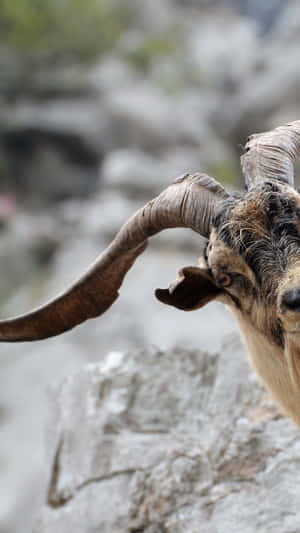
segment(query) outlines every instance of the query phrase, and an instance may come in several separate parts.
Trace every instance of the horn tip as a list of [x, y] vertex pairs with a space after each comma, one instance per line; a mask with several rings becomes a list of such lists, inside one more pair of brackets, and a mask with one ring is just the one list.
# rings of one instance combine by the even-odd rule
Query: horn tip
[[175, 184], [180, 183], [181, 183], [187, 179], [190, 175], [189, 173], [184, 173], [186, 174], [181, 175], [175, 179], [173, 183]]

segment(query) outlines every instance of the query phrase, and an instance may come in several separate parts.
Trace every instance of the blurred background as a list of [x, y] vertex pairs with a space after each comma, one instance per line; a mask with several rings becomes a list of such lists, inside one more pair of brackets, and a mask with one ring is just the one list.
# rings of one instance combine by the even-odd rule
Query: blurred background
[[[212, 174], [230, 189], [242, 187], [239, 163], [241, 148], [248, 135], [300, 117], [300, 6], [297, 0], [112, 0], [2, 0], [0, 6], [0, 293], [2, 317], [19, 314], [47, 300], [76, 278], [109, 242], [126, 218], [183, 172], [201, 170]], [[219, 349], [224, 335], [236, 329], [230, 315], [216, 303], [196, 313], [183, 313], [163, 306], [153, 298], [153, 288], [168, 286], [182, 266], [196, 263], [202, 244], [200, 238], [186, 230], [175, 230], [158, 236], [127, 278], [120, 299], [103, 318], [88, 323], [61, 337], [34, 344], [1, 345], [0, 367], [0, 533], [30, 532], [36, 515], [46, 498], [46, 479], [50, 466], [45, 459], [48, 404], [46, 388], [86, 362], [98, 360], [110, 351], [122, 351], [146, 345], [156, 345], [163, 349], [182, 344], [214, 351]]]

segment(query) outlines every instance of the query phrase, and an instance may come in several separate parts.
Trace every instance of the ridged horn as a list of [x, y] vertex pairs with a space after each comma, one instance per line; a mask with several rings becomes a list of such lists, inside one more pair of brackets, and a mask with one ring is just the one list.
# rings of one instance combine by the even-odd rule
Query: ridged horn
[[298, 120], [276, 128], [270, 131], [252, 135], [249, 137], [245, 146], [244, 153], [241, 157], [241, 163], [247, 190], [259, 182], [271, 179], [279, 180], [288, 184], [293, 187], [294, 185], [294, 167], [295, 161], [300, 152], [300, 120]]
[[45, 305], [27, 314], [11, 319], [0, 321], [0, 341], [6, 341], [10, 342], [39, 340], [62, 333], [90, 318], [97, 317], [106, 311], [118, 297], [120, 287], [127, 272], [146, 247], [148, 237], [168, 228], [181, 227], [188, 227], [204, 236], [209, 236], [212, 218], [217, 200], [229, 196], [224, 188], [214, 179], [204, 174], [197, 174], [191, 175], [187, 174], [177, 180], [157, 197], [149, 202], [124, 224], [109, 247], [103, 252], [89, 268], [85, 274], [67, 290]]

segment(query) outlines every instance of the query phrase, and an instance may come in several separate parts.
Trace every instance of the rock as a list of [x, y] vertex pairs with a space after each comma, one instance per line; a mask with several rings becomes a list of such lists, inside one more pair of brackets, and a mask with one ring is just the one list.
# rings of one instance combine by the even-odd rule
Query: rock
[[297, 66], [300, 19], [299, 5], [297, 1], [292, 0], [287, 3], [281, 16], [266, 39], [258, 41], [256, 69], [247, 71], [241, 80], [239, 91], [232, 95], [224, 109], [223, 117], [221, 121], [224, 126], [223, 133], [228, 136], [234, 136], [235, 140], [245, 139], [250, 133], [264, 131], [286, 122], [297, 119], [300, 100], [299, 96], [300, 78]]
[[199, 153], [195, 150], [181, 150], [180, 147], [172, 152], [166, 152], [165, 158], [158, 158], [140, 150], [134, 149], [121, 149], [110, 152], [104, 160], [101, 169], [101, 183], [107, 187], [116, 191], [120, 191], [126, 196], [132, 197], [141, 196], [150, 199], [153, 195], [157, 194], [164, 188], [170, 185], [176, 177], [186, 172], [186, 170], [195, 171], [201, 167]]
[[99, 93], [102, 94], [115, 90], [116, 87], [124, 87], [132, 86], [139, 78], [137, 71], [126, 61], [122, 60], [118, 55], [111, 53], [105, 56], [91, 66], [86, 73], [85, 79], [86, 83], [90, 89]]
[[[98, 136], [103, 132], [102, 128], [105, 128], [107, 120], [104, 110], [98, 99], [92, 99], [88, 102], [77, 98], [59, 98], [55, 100], [42, 101], [42, 103], [29, 100], [21, 100], [16, 105], [3, 108], [1, 110], [4, 132], [12, 133], [18, 130], [35, 130], [46, 131], [63, 136], [72, 135], [80, 137], [83, 146], [91, 147], [92, 153], [99, 152], [101, 149]], [[105, 142], [100, 135], [100, 141]]]
[[188, 91], [183, 94], [170, 96], [163, 89], [148, 81], [143, 81], [128, 88], [117, 88], [113, 91], [106, 94], [104, 100], [106, 108], [112, 122], [116, 146], [123, 148], [136, 148], [156, 154], [160, 154], [170, 147], [179, 145], [199, 148], [212, 137], [217, 135], [211, 131], [207, 122], [211, 109], [215, 110], [216, 106], [212, 101], [211, 96], [203, 94], [201, 100], [196, 91]]
[[[61, 352], [53, 353], [49, 343], [39, 344], [33, 356], [31, 344], [23, 343], [21, 347], [15, 344], [1, 346], [1, 371], [0, 382], [1, 386], [0, 405], [2, 435], [1, 444], [1, 456], [2, 460], [0, 489], [1, 503], [0, 518], [2, 531], [6, 533], [21, 532], [31, 532], [36, 515], [36, 510], [41, 508], [45, 497], [46, 472], [45, 467], [45, 457], [42, 441], [48, 410], [48, 399], [45, 392], [49, 382], [57, 379], [58, 372], [61, 376], [76, 371], [86, 360], [84, 353], [65, 338], [62, 342], [64, 346], [64, 357], [61, 361]], [[20, 294], [17, 303], [20, 305]], [[2, 316], [4, 311], [2, 306]]]
[[241, 82], [247, 75], [255, 70], [258, 59], [258, 50], [259, 44], [257, 27], [254, 23], [226, 9], [219, 9], [218, 16], [212, 18], [210, 11], [201, 17], [197, 25], [190, 21], [186, 47], [186, 62], [193, 73], [198, 73], [200, 86], [209, 87], [213, 91], [221, 104], [225, 95], [237, 91]]
[[[161, 233], [161, 237], [153, 238], [148, 250], [139, 260], [124, 282], [120, 297], [110, 311], [97, 320], [91, 320], [68, 333], [44, 342], [28, 343], [1, 343], [0, 404], [1, 425], [3, 433], [1, 443], [1, 475], [0, 494], [1, 498], [0, 513], [1, 526], [5, 532], [32, 531], [32, 524], [37, 512], [41, 507], [46, 489], [45, 477], [48, 470], [44, 452], [43, 439], [45, 422], [48, 418], [48, 403], [45, 398], [45, 391], [49, 383], [73, 372], [89, 361], [99, 361], [110, 351], [135, 350], [139, 347], [152, 344], [164, 348], [179, 343], [185, 346], [201, 345], [202, 349], [218, 350], [225, 333], [234, 329], [233, 319], [220, 304], [212, 304], [198, 313], [183, 313], [163, 305], [154, 298], [154, 287], [165, 287], [175, 278], [180, 267], [195, 263], [202, 244], [200, 237], [190, 230], [180, 230]], [[102, 237], [111, 239], [121, 223], [119, 217], [125, 220], [134, 210], [128, 199], [112, 198], [116, 193], [112, 191], [108, 194], [101, 194], [102, 204], [96, 197], [82, 203], [73, 201], [71, 205], [62, 204], [59, 209], [54, 207], [46, 225], [44, 209], [38, 218], [21, 216], [15, 229], [18, 239], [1, 235], [1, 242], [6, 245], [1, 252], [1, 282], [12, 279], [13, 298], [1, 305], [1, 317], [15, 316], [41, 305], [70, 285], [79, 276], [104, 248], [109, 242]], [[30, 232], [35, 234], [34, 240], [38, 245], [48, 227], [59, 239], [59, 251], [42, 270], [30, 270], [28, 275], [22, 247], [30, 246]], [[32, 261], [37, 259], [28, 251], [26, 256]], [[17, 268], [17, 277], [13, 277]], [[51, 219], [53, 226], [48, 225]]]
[[284, 4], [288, 4], [289, 0], [283, 3], [282, 0], [271, 0], [268, 2], [262, 2], [259, 0], [223, 0], [223, 3], [231, 5], [236, 9], [242, 14], [252, 18], [258, 22], [264, 32], [270, 31], [280, 16], [284, 7]]
[[50, 475], [47, 500], [34, 530], [39, 533], [91, 532], [98, 531], [105, 533], [136, 531], [151, 533], [170, 531], [177, 533], [202, 532], [289, 533], [300, 528], [298, 488], [300, 477], [297, 466], [300, 458], [298, 431], [289, 420], [281, 418], [249, 369], [244, 350], [237, 339], [231, 338], [217, 355], [180, 347], [165, 353], [155, 349], [144, 349], [134, 353], [112, 352], [100, 363], [90, 364], [52, 389], [54, 409], [47, 447], [49, 454]]
[[[120, 149], [109, 153], [104, 160], [101, 169], [101, 183], [111, 188], [124, 192], [130, 196], [134, 193], [152, 194], [156, 193], [161, 189], [164, 182], [166, 183], [169, 171], [158, 159], [144, 152], [134, 149]], [[169, 176], [169, 182], [171, 181]]]
[[25, 93], [38, 101], [53, 99], [53, 100], [81, 98], [86, 98], [95, 96], [95, 88], [93, 83], [90, 83], [90, 69], [87, 65], [75, 63], [68, 64], [67, 61], [63, 66], [59, 65], [40, 65], [33, 74], [29, 84], [25, 88]]
[[60, 242], [63, 238], [64, 233], [55, 220], [52, 219], [46, 215], [37, 216], [34, 220], [28, 215], [23, 212], [14, 213], [5, 222], [1, 217], [1, 209], [3, 214], [5, 210], [8, 215], [10, 209], [13, 209], [14, 204], [11, 205], [9, 197], [6, 199], [8, 203], [5, 202], [5, 197], [0, 198], [0, 222], [2, 226], [0, 245], [0, 259], [1, 263], [0, 280], [0, 294], [2, 303], [18, 289], [24, 284], [33, 282], [39, 275], [41, 268], [45, 268], [50, 264], [59, 246]]
[[62, 199], [72, 195], [85, 196], [96, 188], [98, 181], [98, 166], [103, 153], [110, 148], [110, 129], [105, 112], [97, 100], [82, 101], [78, 99], [61, 100], [36, 103], [26, 101], [20, 102], [16, 105], [1, 109], [2, 121], [2, 144], [9, 162], [6, 166], [10, 168], [11, 179], [19, 191], [29, 193], [37, 198], [53, 200]]
[[178, 133], [176, 121], [173, 113], [174, 105], [161, 91], [149, 82], [144, 82], [129, 88], [120, 88], [106, 95], [105, 100], [105, 104], [113, 122], [116, 142], [120, 147], [129, 146], [134, 146], [149, 150], [157, 150], [163, 146], [172, 144], [178, 140]]
[[[111, 240], [123, 222], [160, 189], [184, 171], [205, 170], [222, 180], [233, 175], [232, 166], [247, 135], [296, 118], [299, 111], [299, 6], [297, 0], [280, 2], [284, 10], [265, 34], [256, 15], [267, 13], [267, 25], [276, 10], [277, 0], [265, 2], [242, 0], [157, 0], [145, 3], [135, 0], [127, 3], [136, 16], [123, 33], [116, 47], [93, 64], [81, 66], [68, 63], [34, 72], [11, 51], [0, 51], [0, 168], [2, 192], [19, 188], [18, 204], [26, 203], [32, 193], [44, 201], [67, 199], [48, 213], [55, 224], [44, 232], [44, 217], [28, 219], [22, 215], [1, 229], [0, 266], [1, 317], [15, 315], [44, 303], [77, 278]], [[195, 430], [185, 429], [188, 438], [206, 451], [196, 459], [196, 481], [187, 471], [195, 459], [185, 441], [186, 456], [175, 461], [169, 444], [173, 436], [176, 447], [179, 439], [172, 413], [165, 446], [165, 462], [144, 471], [127, 472], [90, 484], [90, 473], [85, 474], [87, 483], [64, 505], [44, 507], [42, 522], [46, 526], [74, 509], [74, 526], [82, 531], [76, 508], [80, 504], [84, 515], [88, 507], [97, 532], [105, 508], [110, 530], [116, 507], [124, 524], [130, 519], [133, 528], [145, 523], [144, 531], [158, 533], [165, 523], [165, 531], [192, 533], [299, 531], [296, 485], [289, 466], [298, 472], [296, 442], [287, 420], [265, 420], [266, 408], [255, 399], [254, 411], [248, 425], [243, 406], [240, 423], [234, 407], [222, 417], [222, 400], [208, 417], [211, 424], [201, 423]], [[219, 352], [224, 333], [235, 329], [232, 318], [220, 304], [214, 303], [195, 313], [183, 313], [160, 304], [153, 296], [154, 287], [167, 287], [182, 266], [195, 263], [203, 244], [199, 236], [185, 230], [165, 232], [151, 240], [151, 245], [125, 279], [119, 299], [108, 313], [96, 321], [90, 321], [64, 336], [41, 343], [1, 346], [1, 455], [0, 521], [4, 531], [31, 531], [31, 523], [44, 493], [42, 429], [48, 411], [42, 396], [49, 380], [59, 379], [85, 362], [99, 360], [110, 351], [135, 350], [142, 346], [155, 345], [166, 351], [180, 341], [186, 355], [188, 346]], [[156, 45], [163, 36], [171, 46], [171, 53], [146, 47], [147, 61], [138, 68], [133, 55], [149, 42]], [[218, 461], [222, 455], [216, 443], [228, 437], [228, 446], [224, 448], [224, 467], [207, 460], [205, 427]], [[209, 501], [199, 488], [193, 500], [189, 486], [197, 487], [200, 468], [211, 485]], [[248, 386], [248, 374], [241, 372], [237, 399], [245, 407], [243, 392]], [[170, 469], [184, 487], [180, 494], [167, 473]], [[208, 408], [191, 409], [196, 422]], [[263, 454], [270, 440], [279, 452]], [[189, 410], [178, 409], [173, 416], [184, 418]], [[136, 376], [142, 376], [142, 361], [138, 359]], [[153, 404], [162, 395], [154, 388]], [[252, 470], [257, 481], [244, 479]], [[122, 531], [117, 518], [113, 533]], [[256, 445], [260, 455], [256, 462], [254, 449]], [[88, 198], [81, 199], [88, 191], [94, 193]], [[224, 403], [229, 388], [224, 386]], [[231, 384], [231, 363], [227, 379]], [[251, 382], [251, 394], [258, 388]], [[130, 437], [121, 430], [126, 443]], [[208, 394], [215, 395], [213, 384]], [[244, 462], [238, 464], [237, 452]], [[162, 504], [161, 518], [157, 501]]]
[[0, 79], [0, 98], [7, 98], [12, 99], [19, 95], [28, 79], [28, 73], [26, 61], [23, 60], [13, 49], [1, 43], [0, 46], [0, 70], [1, 74]]
[[[190, 90], [181, 95], [172, 97], [168, 96], [161, 90], [146, 83], [142, 83], [128, 89], [116, 90], [107, 96], [107, 108], [112, 121], [117, 150], [113, 151], [107, 155], [102, 168], [103, 176], [106, 183], [120, 184], [122, 188], [128, 185], [132, 190], [133, 182], [139, 188], [144, 186], [145, 191], [157, 190], [157, 185], [162, 186], [175, 176], [183, 172], [197, 170], [214, 172], [215, 167], [235, 168], [237, 159], [234, 151], [220, 135], [216, 128], [212, 128], [209, 124], [209, 119], [216, 114], [216, 106], [209, 95], [203, 94], [201, 100], [196, 91]], [[154, 183], [149, 188], [150, 180]]]
[[174, 24], [178, 23], [178, 16], [177, 12], [174, 8], [174, 0], [154, 0], [142, 4], [137, 0], [131, 0], [127, 3], [127, 7], [130, 12], [133, 19], [135, 27], [141, 27], [143, 31], [149, 32], [167, 32]]
[[124, 199], [142, 198], [145, 202], [171, 184], [175, 178], [187, 172], [207, 171], [231, 185], [237, 176], [238, 163], [234, 153], [228, 149], [224, 142], [207, 129], [207, 136], [202, 145], [196, 148], [190, 148], [179, 145], [164, 150], [160, 158], [138, 149], [118, 149], [107, 154], [100, 169], [100, 181], [105, 193], [105, 189], [122, 192]]
[[299, 10], [299, 5], [297, 0], [289, 0], [286, 4], [282, 16], [278, 20], [274, 28], [273, 28], [271, 37], [275, 45], [277, 44], [278, 48], [283, 44], [287, 45], [291, 43], [297, 44], [298, 40], [299, 32], [300, 21]]

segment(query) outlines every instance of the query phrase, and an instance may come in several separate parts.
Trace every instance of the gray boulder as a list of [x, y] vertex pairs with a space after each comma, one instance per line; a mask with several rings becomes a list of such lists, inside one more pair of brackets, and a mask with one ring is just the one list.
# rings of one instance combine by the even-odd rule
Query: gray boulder
[[165, 187], [169, 186], [176, 176], [182, 175], [188, 171], [193, 172], [206, 166], [202, 163], [202, 155], [199, 150], [185, 148], [178, 146], [173, 149], [166, 150], [162, 157], [156, 157], [146, 152], [136, 149], [121, 149], [110, 152], [104, 159], [100, 171], [101, 185], [113, 190], [117, 192], [121, 191], [125, 197], [134, 198], [139, 197], [147, 200], [152, 195], [157, 194]]
[[129, 196], [136, 193], [143, 194], [151, 194], [159, 192], [162, 187], [162, 184], [168, 180], [170, 183], [170, 177], [178, 174], [166, 165], [165, 165], [157, 158], [140, 150], [134, 149], [124, 149], [111, 151], [105, 158], [101, 170], [101, 183], [106, 185], [118, 191], [121, 191]]
[[133, 353], [111, 352], [101, 363], [91, 364], [52, 389], [54, 407], [48, 442], [50, 473], [47, 500], [37, 521], [35, 532], [113, 533], [132, 532], [157, 533], [169, 531], [173, 533], [233, 533], [290, 533], [300, 529], [298, 485], [300, 480], [298, 465], [300, 457], [298, 431], [290, 421], [281, 418], [250, 370], [242, 346], [236, 338], [231, 338], [218, 355], [180, 348], [164, 352], [154, 349], [146, 349]]
[[[265, 39], [257, 40], [255, 53], [256, 61], [256, 68], [245, 70], [244, 76], [240, 78], [239, 91], [233, 94], [225, 107], [222, 122], [224, 126], [224, 134], [233, 135], [239, 143], [251, 133], [259, 131], [263, 131], [289, 121], [296, 120], [299, 113], [299, 97], [300, 77], [298, 68], [300, 15], [299, 4], [296, 0], [290, 0], [286, 4], [282, 14], [278, 19], [272, 30]], [[253, 55], [253, 48], [249, 53]]]
[[270, 0], [267, 2], [261, 2], [261, 0], [223, 0], [223, 3], [230, 5], [247, 17], [251, 17], [260, 24], [263, 31], [266, 32], [270, 30], [280, 16], [283, 9], [290, 0]]
[[6, 171], [9, 175], [13, 184], [19, 193], [29, 193], [37, 198], [54, 200], [61, 199], [71, 196], [85, 196], [95, 190], [98, 182], [98, 166], [103, 154], [111, 147], [110, 127], [105, 111], [97, 98], [86, 101], [77, 98], [69, 99], [59, 99], [40, 103], [24, 100], [15, 105], [0, 108], [0, 114], [2, 122], [1, 131], [2, 149], [6, 158]]

